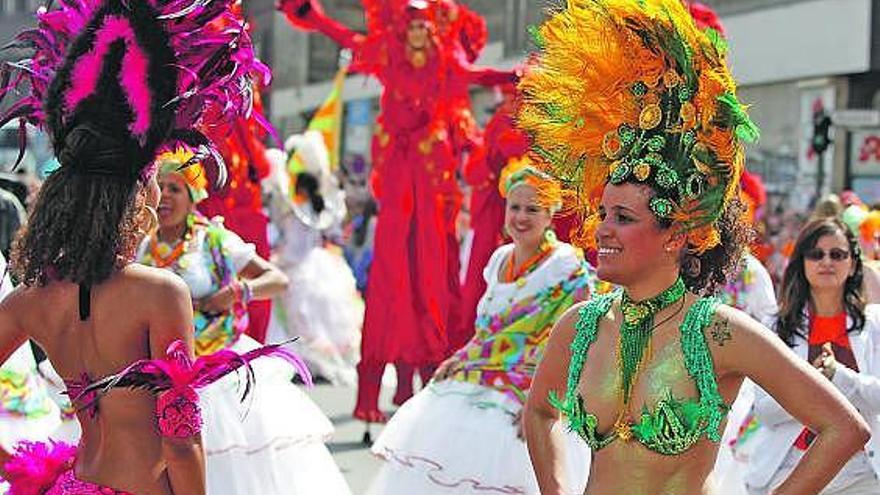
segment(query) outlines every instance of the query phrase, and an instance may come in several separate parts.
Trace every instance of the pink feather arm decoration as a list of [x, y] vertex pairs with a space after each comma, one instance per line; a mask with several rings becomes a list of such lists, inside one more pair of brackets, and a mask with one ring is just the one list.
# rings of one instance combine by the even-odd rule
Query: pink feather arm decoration
[[7, 473], [7, 480], [10, 484], [10, 490], [8, 495], [41, 495], [52, 486], [62, 473], [71, 468], [76, 452], [76, 447], [65, 443], [39, 443], [26, 441], [18, 444], [13, 457], [5, 464], [4, 468]]
[[[225, 181], [222, 158], [205, 135], [194, 129], [205, 129], [249, 115], [252, 109], [252, 89], [255, 79], [267, 85], [272, 76], [269, 68], [257, 58], [236, 0], [147, 0], [155, 13], [155, 23], [165, 31], [176, 61], [177, 77], [176, 96], [160, 103], [159, 107], [176, 107], [170, 138], [204, 154], [207, 162], [216, 161], [218, 182]], [[52, 81], [65, 61], [70, 47], [106, 6], [122, 0], [60, 0], [57, 7], [49, 12], [43, 6], [36, 12], [37, 26], [22, 32], [6, 47], [27, 50], [30, 56], [17, 61], [5, 62], [0, 69], [0, 102], [6, 101], [7, 110], [0, 115], [0, 126], [17, 118], [30, 124], [45, 128], [48, 112], [44, 106]], [[73, 107], [63, 109], [69, 115], [76, 110], [75, 105], [94, 93], [96, 72], [102, 65], [101, 55], [107, 44], [121, 38], [127, 45], [126, 70], [120, 71], [119, 78], [133, 117], [130, 129], [135, 136], [150, 124], [151, 95], [144, 78], [144, 55], [134, 41], [131, 30], [123, 21], [111, 19], [100, 26], [91, 52], [83, 54], [72, 70], [75, 77], [62, 100]]]
[[[125, 388], [142, 389], [157, 394], [174, 389], [190, 388], [197, 390], [209, 385], [229, 374], [243, 368], [245, 372], [245, 387], [242, 400], [250, 393], [254, 380], [254, 374], [250, 363], [258, 358], [271, 356], [282, 359], [290, 363], [308, 386], [312, 385], [311, 375], [301, 358], [294, 353], [282, 347], [287, 343], [269, 345], [241, 354], [228, 350], [222, 350], [210, 355], [203, 356], [193, 361], [187, 355], [184, 344], [180, 341], [176, 341], [169, 346], [166, 357], [161, 359], [141, 360], [130, 365], [120, 372], [97, 381], [86, 387], [73, 399], [74, 403], [87, 398], [92, 403], [83, 403], [81, 407], [89, 407], [97, 398], [115, 388]], [[96, 393], [93, 399], [89, 393]]]

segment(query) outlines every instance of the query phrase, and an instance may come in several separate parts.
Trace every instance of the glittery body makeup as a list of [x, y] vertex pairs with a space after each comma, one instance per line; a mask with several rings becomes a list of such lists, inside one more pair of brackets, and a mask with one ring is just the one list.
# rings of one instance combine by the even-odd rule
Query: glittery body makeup
[[[703, 437], [683, 453], [676, 455], [664, 455], [650, 450], [637, 441], [614, 441], [603, 448], [594, 452], [587, 495], [625, 494], [718, 495], [711, 490], [711, 481], [705, 481], [714, 464], [719, 445]], [[642, 411], [654, 411], [665, 397], [673, 396], [680, 401], [697, 400], [700, 396], [688, 370], [682, 348], [681, 326], [695, 298], [687, 296], [681, 308], [669, 307], [660, 316], [660, 320], [670, 314], [676, 315], [654, 329], [651, 344], [652, 350], [633, 384], [633, 394], [627, 420], [638, 421]], [[597, 418], [597, 432], [606, 433], [614, 428], [614, 419], [618, 414], [618, 396], [622, 386], [618, 364], [617, 348], [618, 330], [622, 317], [616, 302], [605, 316], [600, 319], [595, 341], [590, 347], [589, 358], [585, 361], [577, 390], [583, 400], [584, 407]]]

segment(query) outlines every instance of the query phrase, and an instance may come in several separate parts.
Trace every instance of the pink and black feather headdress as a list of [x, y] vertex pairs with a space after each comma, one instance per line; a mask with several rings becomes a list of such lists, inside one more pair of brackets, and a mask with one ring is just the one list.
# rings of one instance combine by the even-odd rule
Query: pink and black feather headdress
[[5, 64], [0, 71], [0, 100], [14, 100], [0, 117], [0, 126], [18, 117], [23, 130], [26, 122], [48, 130], [60, 164], [88, 173], [140, 178], [152, 162], [158, 148], [169, 141], [191, 148], [219, 183], [226, 179], [222, 159], [206, 136], [196, 129], [208, 129], [219, 123], [250, 114], [253, 78], [269, 79], [269, 69], [256, 58], [245, 25], [234, 8], [234, 0], [61, 0], [57, 9], [37, 11], [38, 27], [21, 32], [10, 46], [33, 50], [29, 58]]

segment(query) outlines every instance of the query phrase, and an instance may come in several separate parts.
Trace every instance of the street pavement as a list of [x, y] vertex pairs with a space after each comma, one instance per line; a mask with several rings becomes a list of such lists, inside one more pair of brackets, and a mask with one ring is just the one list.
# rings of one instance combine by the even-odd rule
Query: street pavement
[[[365, 493], [370, 482], [380, 466], [381, 461], [372, 455], [368, 447], [362, 442], [366, 424], [353, 419], [351, 414], [354, 408], [356, 393], [356, 387], [332, 386], [328, 384], [320, 384], [310, 390], [306, 389], [306, 393], [314, 400], [335, 426], [335, 433], [327, 445], [341, 471], [349, 484], [353, 495], [361, 495]], [[380, 405], [383, 411], [390, 413], [393, 409], [390, 400], [394, 390], [385, 387], [380, 397]], [[372, 425], [371, 430], [374, 440], [381, 430], [381, 425]]]

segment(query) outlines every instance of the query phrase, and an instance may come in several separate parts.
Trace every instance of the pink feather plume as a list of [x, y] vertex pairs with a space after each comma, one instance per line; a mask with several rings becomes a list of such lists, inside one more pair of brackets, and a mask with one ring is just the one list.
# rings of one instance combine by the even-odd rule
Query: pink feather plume
[[54, 484], [57, 478], [71, 467], [76, 453], [76, 448], [70, 444], [62, 443], [38, 443], [25, 441], [17, 445], [16, 452], [4, 467], [8, 475], [7, 480], [11, 486], [8, 495], [41, 495]]
[[128, 20], [117, 16], [108, 16], [101, 27], [96, 32], [95, 47], [82, 57], [79, 64], [74, 68], [71, 87], [65, 96], [65, 107], [71, 112], [80, 102], [94, 93], [102, 70], [102, 65], [111, 45], [118, 40], [122, 40], [127, 47], [123, 60], [124, 69], [120, 74], [120, 83], [128, 98], [130, 107], [134, 115], [134, 120], [130, 126], [131, 132], [142, 140], [150, 126], [150, 90], [147, 83], [148, 60], [137, 44], [134, 32]]
[[[282, 347], [285, 343], [264, 346], [248, 352], [240, 354], [230, 350], [222, 350], [210, 355], [200, 357], [194, 361], [190, 360], [183, 342], [175, 341], [169, 346], [164, 359], [141, 360], [131, 364], [120, 372], [97, 381], [85, 388], [73, 398], [74, 403], [89, 397], [89, 393], [96, 392], [93, 402], [101, 395], [114, 388], [141, 388], [157, 393], [174, 388], [189, 386], [197, 390], [205, 387], [231, 373], [243, 368], [246, 375], [244, 397], [248, 394], [254, 381], [254, 376], [251, 362], [258, 358], [271, 357], [283, 359], [290, 364], [308, 386], [312, 386], [312, 379], [307, 367], [300, 357], [291, 351]], [[90, 402], [79, 406], [88, 408]]]
[[[195, 128], [210, 128], [248, 116], [252, 108], [252, 92], [242, 88], [250, 88], [254, 79], [268, 83], [271, 71], [257, 57], [237, 0], [148, 0], [158, 14], [157, 18], [169, 37], [169, 43], [176, 56], [179, 79], [174, 133], [192, 133]], [[42, 7], [36, 13], [37, 27], [21, 32], [9, 46], [29, 52], [25, 59], [0, 63], [0, 100], [6, 110], [0, 114], [0, 126], [17, 117], [39, 127], [44, 127], [46, 115], [43, 105], [51, 82], [64, 61], [69, 47], [103, 5], [103, 0], [59, 0], [51, 12]], [[129, 130], [138, 137], [149, 129], [151, 93], [146, 77], [148, 61], [144, 52], [137, 47], [133, 30], [124, 19], [108, 16], [98, 35], [91, 53], [74, 68], [73, 86], [64, 97], [65, 108], [69, 111], [95, 91], [104, 54], [113, 40], [124, 39], [127, 46], [120, 82], [134, 116]]]

